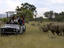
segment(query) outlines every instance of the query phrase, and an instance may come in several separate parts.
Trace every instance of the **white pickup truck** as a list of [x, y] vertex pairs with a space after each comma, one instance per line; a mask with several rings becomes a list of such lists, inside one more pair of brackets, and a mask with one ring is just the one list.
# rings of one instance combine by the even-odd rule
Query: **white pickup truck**
[[9, 23], [8, 24], [4, 24], [4, 25], [0, 27], [0, 33], [12, 33], [19, 34], [17, 33], [23, 34], [25, 32], [26, 28], [26, 26], [24, 25], [21, 26], [17, 24], [13, 24]]

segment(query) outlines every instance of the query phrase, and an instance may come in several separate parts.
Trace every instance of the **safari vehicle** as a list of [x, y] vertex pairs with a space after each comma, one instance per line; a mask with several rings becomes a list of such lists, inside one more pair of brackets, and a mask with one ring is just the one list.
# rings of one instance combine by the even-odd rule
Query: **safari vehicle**
[[11, 24], [13, 23], [8, 23], [4, 24], [4, 25], [0, 27], [0, 31], [1, 35], [3, 33], [12, 33], [19, 34], [23, 34], [25, 32], [26, 28], [25, 24], [24, 26], [23, 24], [20, 29], [20, 25], [16, 23]]
[[[2, 26], [0, 28], [0, 33], [12, 33], [19, 34], [17, 33], [23, 34], [25, 32], [26, 28], [25, 24], [21, 25], [18, 24], [18, 19], [19, 15], [18, 17], [14, 16], [12, 16], [14, 13], [15, 12], [8, 11], [7, 13], [6, 11], [8, 21]], [[11, 21], [12, 19], [17, 20], [17, 22], [15, 21], [12, 23]], [[9, 14], [13, 14], [11, 15], [10, 16], [10, 17], [7, 15]], [[23, 20], [24, 22], [24, 18], [23, 16]]]

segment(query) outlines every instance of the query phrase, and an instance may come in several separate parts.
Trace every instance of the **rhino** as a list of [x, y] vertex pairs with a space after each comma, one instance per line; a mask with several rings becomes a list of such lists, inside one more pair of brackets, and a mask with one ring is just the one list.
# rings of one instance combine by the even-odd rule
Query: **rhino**
[[42, 27], [43, 31], [46, 32], [51, 31], [54, 36], [56, 32], [57, 36], [58, 35], [62, 34], [60, 35], [64, 34], [64, 24], [62, 23], [63, 24], [59, 23], [50, 23]]

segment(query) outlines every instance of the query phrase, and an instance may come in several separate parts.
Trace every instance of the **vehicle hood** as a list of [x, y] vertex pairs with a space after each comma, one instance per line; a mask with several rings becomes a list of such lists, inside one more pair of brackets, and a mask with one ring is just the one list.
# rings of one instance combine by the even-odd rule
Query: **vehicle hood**
[[13, 24], [6, 24], [0, 27], [3, 28], [12, 28], [19, 29], [19, 25]]

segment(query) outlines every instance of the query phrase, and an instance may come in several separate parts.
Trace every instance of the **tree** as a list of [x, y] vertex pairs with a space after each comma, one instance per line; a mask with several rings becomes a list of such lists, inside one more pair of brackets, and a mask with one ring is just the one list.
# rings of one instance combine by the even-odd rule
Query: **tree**
[[48, 19], [50, 15], [49, 12], [46, 12], [44, 13], [45, 17], [48, 17]]
[[22, 2], [21, 6], [22, 4], [23, 8], [30, 10], [33, 12], [37, 9], [36, 8], [35, 6], [28, 3], [24, 3], [24, 5]]
[[55, 18], [53, 11], [49, 11], [44, 13], [45, 17], [48, 17], [49, 19], [53, 19], [54, 16]]
[[[63, 11], [59, 13], [57, 13], [55, 12], [53, 13], [53, 11], [49, 11], [44, 13], [45, 17], [48, 17], [49, 19], [52, 19], [53, 21], [64, 21], [64, 12]], [[55, 16], [55, 17], [54, 16]], [[53, 17], [54, 17], [54, 18]]]
[[17, 6], [16, 11], [17, 11], [17, 15], [20, 16], [24, 15], [25, 19], [26, 18], [32, 19], [34, 14], [34, 12], [36, 9], [36, 7], [35, 6], [28, 3], [23, 3], [22, 2], [21, 7]]
[[62, 13], [58, 13], [54, 16], [56, 16], [55, 20], [56, 18], [56, 21], [64, 21], [64, 12], [60, 12]]

